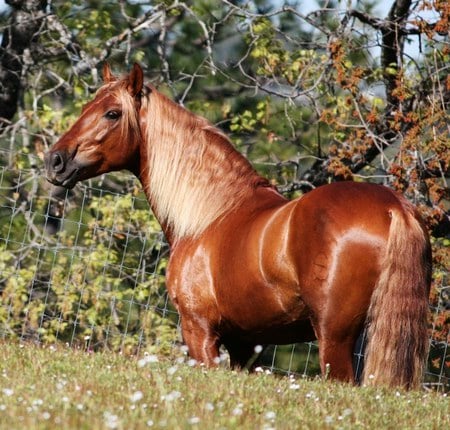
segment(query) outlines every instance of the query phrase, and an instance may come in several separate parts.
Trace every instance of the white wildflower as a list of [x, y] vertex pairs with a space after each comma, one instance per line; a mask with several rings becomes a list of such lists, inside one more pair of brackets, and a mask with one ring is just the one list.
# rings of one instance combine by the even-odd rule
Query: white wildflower
[[164, 396], [162, 396], [162, 399], [167, 401], [170, 402], [178, 399], [181, 397], [181, 393], [178, 391], [173, 391], [168, 394]]
[[152, 354], [148, 355], [145, 355], [142, 359], [138, 360], [137, 364], [138, 364], [139, 367], [144, 367], [145, 365], [159, 362], [159, 360], [157, 356]]
[[329, 415], [327, 415], [324, 420], [326, 422], [324, 423], [328, 425], [332, 424], [333, 420], [333, 417]]
[[131, 402], [134, 403], [138, 402], [139, 401], [143, 398], [143, 393], [140, 391], [135, 391], [130, 397]]
[[107, 428], [114, 429], [118, 427], [119, 425], [119, 419], [117, 415], [113, 414], [108, 411], [105, 411], [103, 415], [105, 420], [105, 424]]
[[64, 389], [67, 384], [67, 381], [63, 379], [61, 380], [59, 380], [56, 384], [56, 386], [57, 390], [61, 390]]
[[239, 404], [238, 404], [236, 408], [233, 409], [232, 414], [233, 415], [237, 416], [242, 415], [243, 411], [242, 406], [243, 408], [243, 404], [241, 403]]
[[175, 374], [178, 368], [176, 367], [178, 366], [171, 366], [167, 371], [168, 375], [172, 376], [173, 375]]
[[196, 416], [195, 416], [188, 418], [188, 423], [192, 425], [197, 424], [200, 422], [200, 418]]
[[205, 409], [208, 411], [213, 411], [214, 409], [214, 405], [211, 403], [209, 402], [205, 404]]
[[273, 421], [276, 417], [276, 413], [272, 411], [267, 411], [265, 415], [265, 419]]

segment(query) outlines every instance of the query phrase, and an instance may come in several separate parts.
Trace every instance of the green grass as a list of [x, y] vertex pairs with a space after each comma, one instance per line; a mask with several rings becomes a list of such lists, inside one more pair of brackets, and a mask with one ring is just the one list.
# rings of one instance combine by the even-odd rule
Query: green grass
[[0, 342], [0, 429], [146, 429], [150, 428], [181, 429], [381, 429], [450, 429], [450, 402], [446, 395], [424, 391], [405, 392], [382, 389], [355, 387], [318, 380], [295, 379], [271, 375], [239, 373], [222, 368], [211, 370], [190, 366], [188, 360], [169, 361], [162, 359], [156, 361], [107, 353], [89, 353], [67, 349], [43, 347], [6, 342]]

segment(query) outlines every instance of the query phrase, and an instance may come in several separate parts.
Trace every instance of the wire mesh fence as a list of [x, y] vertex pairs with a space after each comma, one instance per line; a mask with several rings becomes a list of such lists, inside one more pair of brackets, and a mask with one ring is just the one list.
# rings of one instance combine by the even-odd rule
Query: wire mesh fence
[[[0, 158], [0, 338], [14, 338], [41, 343], [61, 342], [73, 347], [91, 350], [111, 350], [129, 354], [139, 354], [146, 351], [175, 356], [181, 344], [178, 316], [167, 297], [164, 279], [169, 250], [157, 223], [136, 181], [128, 176], [119, 174], [107, 176], [78, 185], [71, 191], [49, 185], [41, 174], [42, 162], [35, 156], [2, 151]], [[425, 382], [440, 389], [449, 389], [450, 373], [449, 330], [448, 324], [450, 308], [448, 274], [443, 273], [434, 284], [438, 286], [432, 298], [430, 328], [430, 352]], [[318, 348], [316, 343], [312, 343], [267, 347], [257, 360], [262, 367], [272, 371], [313, 376], [319, 374]], [[363, 342], [359, 342], [355, 355], [355, 369], [360, 374], [363, 361]]]

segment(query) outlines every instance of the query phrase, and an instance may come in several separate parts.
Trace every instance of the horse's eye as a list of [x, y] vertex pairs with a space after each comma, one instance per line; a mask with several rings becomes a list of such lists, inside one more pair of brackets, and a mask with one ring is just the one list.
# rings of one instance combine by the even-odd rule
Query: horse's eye
[[110, 110], [112, 111], [108, 111], [105, 115], [105, 119], [106, 118], [110, 120], [116, 120], [121, 117], [121, 112], [116, 110]]

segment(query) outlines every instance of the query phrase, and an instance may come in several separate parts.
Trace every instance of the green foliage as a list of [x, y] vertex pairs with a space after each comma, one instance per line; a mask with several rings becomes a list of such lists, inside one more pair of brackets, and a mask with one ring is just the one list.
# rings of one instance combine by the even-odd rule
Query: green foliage
[[[18, 248], [11, 242], [2, 243], [0, 250], [0, 271], [2, 275], [0, 282], [0, 322], [1, 332], [15, 337], [37, 339], [46, 343], [62, 341], [95, 349], [107, 347], [113, 350], [131, 353], [146, 344], [147, 350], [169, 353], [177, 338], [175, 322], [166, 316], [164, 278], [167, 259], [160, 256], [164, 251], [157, 223], [146, 206], [130, 195], [114, 196], [109, 194], [101, 197], [93, 197], [85, 209], [93, 215], [86, 224], [78, 223], [79, 228], [71, 233], [64, 231], [60, 234], [56, 246], [49, 248], [42, 246], [37, 253], [30, 250], [25, 256], [21, 252], [25, 243]], [[160, 258], [155, 259], [155, 252]]]

